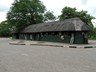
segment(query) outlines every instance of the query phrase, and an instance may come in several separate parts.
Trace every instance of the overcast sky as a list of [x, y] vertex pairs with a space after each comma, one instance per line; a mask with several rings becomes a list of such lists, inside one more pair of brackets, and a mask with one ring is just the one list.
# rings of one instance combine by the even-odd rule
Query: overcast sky
[[[61, 14], [61, 10], [66, 6], [73, 7], [71, 8], [75, 7], [79, 10], [84, 10], [88, 11], [88, 13], [95, 17], [96, 17], [96, 0], [41, 0], [46, 7], [48, 11], [49, 10], [53, 11], [56, 16], [57, 16]], [[13, 3], [14, 0], [0, 0], [0, 22], [4, 21], [5, 19], [6, 21], [6, 14], [10, 8], [12, 3]], [[96, 22], [96, 20], [93, 20], [93, 22]]]

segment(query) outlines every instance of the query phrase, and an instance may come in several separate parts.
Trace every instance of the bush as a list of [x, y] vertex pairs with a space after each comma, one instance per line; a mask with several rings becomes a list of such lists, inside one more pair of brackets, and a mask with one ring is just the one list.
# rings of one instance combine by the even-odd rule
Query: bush
[[6, 22], [2, 22], [0, 25], [0, 37], [10, 37], [11, 35], [11, 30], [10, 32], [9, 26]]

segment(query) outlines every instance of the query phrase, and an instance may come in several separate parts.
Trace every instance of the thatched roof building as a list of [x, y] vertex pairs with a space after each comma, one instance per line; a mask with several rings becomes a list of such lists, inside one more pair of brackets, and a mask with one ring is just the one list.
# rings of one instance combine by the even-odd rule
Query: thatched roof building
[[53, 22], [43, 23], [31, 25], [27, 27], [22, 31], [20, 32], [23, 33], [31, 33], [42, 32], [46, 32], [59, 31], [89, 31], [88, 26], [82, 21], [78, 18], [73, 18], [71, 19], [67, 19], [63, 21], [57, 21]]
[[[71, 42], [74, 43], [88, 43], [88, 38], [85, 38], [86, 35], [87, 37], [87, 31], [88, 33], [89, 29], [87, 25], [87, 24], [84, 23], [81, 19], [77, 18], [70, 18], [72, 19], [67, 19], [63, 21], [58, 21], [45, 23], [35, 24], [29, 26], [24, 29], [18, 33], [16, 33], [14, 32], [15, 35], [18, 34], [20, 39], [21, 38], [22, 38], [22, 36], [24, 40], [26, 36], [28, 36], [29, 40], [30, 38], [31, 37], [27, 35], [30, 35], [32, 35], [31, 39], [38, 40], [51, 41], [51, 39], [56, 38], [54, 40], [61, 42], [70, 43], [70, 41], [72, 38], [72, 36], [74, 40]], [[61, 35], [64, 37], [64, 40], [59, 38], [62, 36]], [[54, 32], [56, 35], [53, 35]], [[63, 32], [62, 33], [62, 34], [59, 33]], [[80, 40], [80, 42], [77, 41]], [[42, 35], [43, 32], [43, 37]], [[19, 36], [21, 35], [21, 37]], [[56, 40], [57, 39], [59, 40]], [[85, 41], [86, 39], [86, 42]]]

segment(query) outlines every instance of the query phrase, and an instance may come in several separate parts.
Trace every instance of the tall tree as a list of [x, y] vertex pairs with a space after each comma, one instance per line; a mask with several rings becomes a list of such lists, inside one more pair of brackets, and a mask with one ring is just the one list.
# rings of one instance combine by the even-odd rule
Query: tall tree
[[88, 12], [86, 11], [81, 10], [83, 11], [77, 11], [77, 9], [75, 8], [66, 7], [62, 9], [62, 14], [59, 16], [59, 20], [62, 20], [70, 18], [78, 17], [87, 24], [91, 27], [93, 27], [93, 25], [91, 21], [93, 18], [94, 20], [94, 17], [86, 13]]
[[11, 26], [16, 26], [16, 27], [18, 31], [27, 26], [33, 24], [44, 22], [45, 18], [44, 20], [45, 16], [44, 18], [44, 14], [46, 10], [46, 9], [42, 2], [39, 0], [15, 0], [10, 10], [7, 14], [7, 18], [8, 22]]

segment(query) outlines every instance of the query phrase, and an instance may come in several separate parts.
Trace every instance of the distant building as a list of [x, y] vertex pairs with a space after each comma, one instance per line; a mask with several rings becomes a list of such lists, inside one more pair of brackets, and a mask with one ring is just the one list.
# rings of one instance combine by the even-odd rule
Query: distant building
[[78, 18], [70, 18], [72, 19], [67, 19], [63, 21], [59, 21], [44, 23], [37, 24], [31, 25], [27, 27], [21, 31], [19, 32], [14, 32], [13, 35], [14, 38], [19, 39], [31, 40], [36, 41], [45, 41], [56, 42], [60, 42], [74, 44], [87, 44], [88, 42], [88, 38], [87, 34], [89, 30], [88, 26]]

